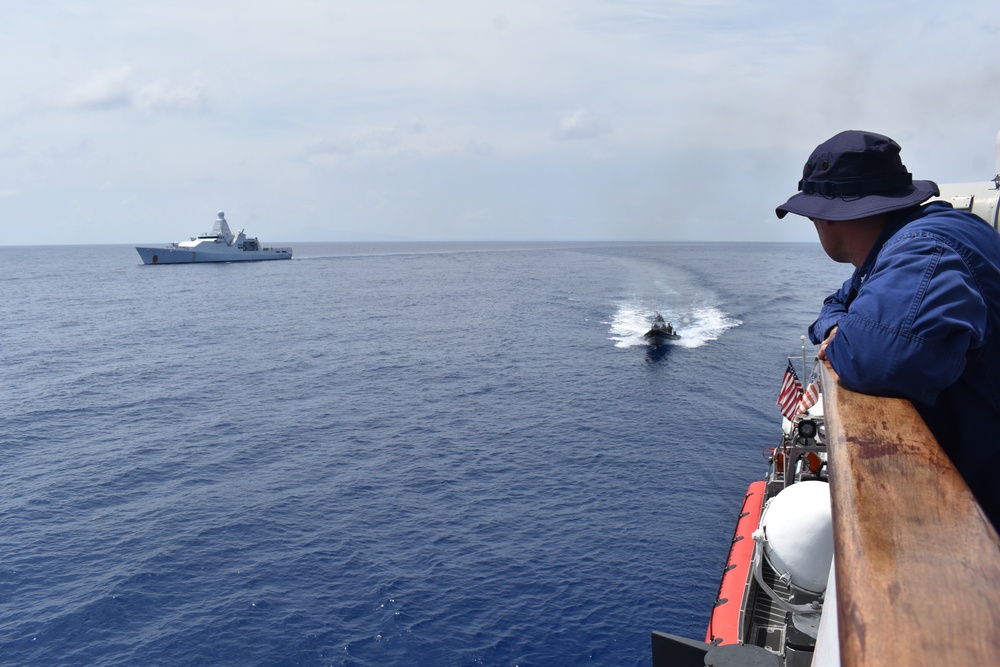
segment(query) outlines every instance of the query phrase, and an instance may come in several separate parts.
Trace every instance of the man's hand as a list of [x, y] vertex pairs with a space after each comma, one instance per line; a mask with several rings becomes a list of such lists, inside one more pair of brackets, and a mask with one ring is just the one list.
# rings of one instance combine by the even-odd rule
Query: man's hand
[[817, 355], [820, 360], [826, 360], [826, 349], [833, 339], [837, 331], [837, 326], [835, 326], [830, 329], [825, 339], [822, 343], [820, 347]]

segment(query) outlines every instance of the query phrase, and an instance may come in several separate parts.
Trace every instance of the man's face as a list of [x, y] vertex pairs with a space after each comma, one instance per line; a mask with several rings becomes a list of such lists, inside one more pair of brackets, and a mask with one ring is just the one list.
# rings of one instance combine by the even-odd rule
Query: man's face
[[824, 250], [829, 257], [836, 262], [841, 263], [850, 263], [851, 259], [845, 249], [841, 231], [838, 227], [837, 223], [820, 219], [810, 218], [816, 228], [819, 239]]

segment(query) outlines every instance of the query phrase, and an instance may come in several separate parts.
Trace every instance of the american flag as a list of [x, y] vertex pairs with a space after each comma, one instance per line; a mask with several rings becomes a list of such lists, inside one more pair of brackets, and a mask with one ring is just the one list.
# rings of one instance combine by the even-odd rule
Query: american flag
[[816, 403], [818, 399], [821, 390], [819, 378], [818, 377], [812, 381], [806, 389], [796, 409], [796, 413], [804, 413]]
[[790, 359], [783, 378], [781, 387], [776, 404], [780, 409], [783, 416], [792, 421], [798, 413], [798, 405], [803, 395], [803, 389]]

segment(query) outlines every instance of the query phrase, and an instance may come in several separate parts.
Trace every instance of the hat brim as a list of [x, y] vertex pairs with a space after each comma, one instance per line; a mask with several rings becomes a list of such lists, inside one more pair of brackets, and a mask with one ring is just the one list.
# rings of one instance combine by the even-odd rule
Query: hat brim
[[816, 194], [799, 193], [789, 198], [787, 202], [774, 210], [778, 218], [784, 218], [788, 212], [810, 218], [831, 221], [842, 221], [863, 218], [915, 206], [939, 194], [938, 186], [933, 181], [913, 181], [912, 187], [896, 193], [884, 194], [874, 194], [852, 197], [839, 197]]

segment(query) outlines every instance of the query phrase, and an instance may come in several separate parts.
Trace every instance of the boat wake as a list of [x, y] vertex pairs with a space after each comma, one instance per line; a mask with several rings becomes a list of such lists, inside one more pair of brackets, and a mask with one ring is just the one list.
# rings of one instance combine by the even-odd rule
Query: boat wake
[[685, 310], [672, 310], [668, 308], [655, 308], [650, 305], [631, 302], [620, 303], [610, 322], [609, 339], [615, 341], [615, 347], [625, 348], [649, 345], [642, 335], [650, 329], [650, 323], [657, 312], [661, 313], [666, 320], [670, 321], [682, 338], [668, 341], [664, 344], [678, 347], [695, 348], [717, 339], [726, 331], [742, 324], [740, 320], [734, 319], [714, 306], [693, 306]]

